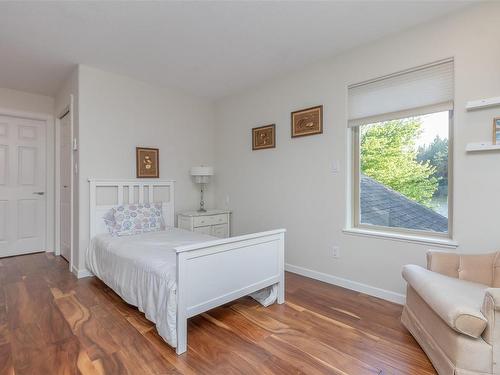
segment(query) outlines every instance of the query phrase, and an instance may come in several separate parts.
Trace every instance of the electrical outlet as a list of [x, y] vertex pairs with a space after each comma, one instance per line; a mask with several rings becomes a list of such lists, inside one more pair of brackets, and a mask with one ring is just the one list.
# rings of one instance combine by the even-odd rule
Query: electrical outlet
[[334, 258], [339, 258], [340, 256], [340, 248], [337, 246], [333, 246], [332, 250], [332, 254]]

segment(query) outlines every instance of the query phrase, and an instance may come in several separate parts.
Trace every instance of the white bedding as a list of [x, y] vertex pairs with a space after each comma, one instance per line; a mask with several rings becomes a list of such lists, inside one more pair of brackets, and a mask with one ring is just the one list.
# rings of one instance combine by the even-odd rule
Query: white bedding
[[[154, 232], [130, 236], [113, 237], [109, 234], [99, 234], [92, 239], [87, 252], [87, 266], [89, 270], [111, 288], [128, 303], [135, 306], [144, 313], [147, 319], [155, 323], [159, 334], [171, 346], [176, 347], [176, 254], [173, 249], [179, 246], [208, 241], [216, 239], [215, 237], [174, 228], [168, 228], [164, 231]], [[275, 286], [255, 293], [251, 296], [265, 306], [272, 304], [276, 300], [277, 290]]]

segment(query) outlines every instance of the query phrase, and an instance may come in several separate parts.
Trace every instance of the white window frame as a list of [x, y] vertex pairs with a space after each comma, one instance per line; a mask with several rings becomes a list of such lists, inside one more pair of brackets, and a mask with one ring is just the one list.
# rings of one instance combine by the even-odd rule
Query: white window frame
[[453, 135], [454, 111], [449, 109], [448, 149], [448, 231], [442, 233], [430, 231], [395, 227], [373, 225], [361, 223], [360, 200], [360, 126], [350, 128], [351, 132], [352, 146], [352, 191], [351, 195], [352, 199], [351, 206], [351, 219], [350, 228], [344, 231], [366, 235], [372, 233], [377, 237], [381, 236], [391, 238], [407, 239], [413, 242], [433, 243], [433, 238], [436, 244], [450, 245], [454, 247], [458, 246], [451, 241], [453, 237]]

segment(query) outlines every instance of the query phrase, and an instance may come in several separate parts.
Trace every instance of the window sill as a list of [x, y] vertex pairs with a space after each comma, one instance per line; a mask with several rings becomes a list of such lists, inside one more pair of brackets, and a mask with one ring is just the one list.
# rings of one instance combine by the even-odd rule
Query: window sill
[[460, 245], [451, 239], [443, 238], [428, 237], [408, 235], [397, 233], [378, 231], [356, 228], [346, 228], [341, 231], [347, 235], [351, 235], [367, 237], [372, 237], [381, 239], [392, 240], [402, 242], [419, 244], [424, 245], [431, 245], [439, 247], [448, 248], [456, 248]]

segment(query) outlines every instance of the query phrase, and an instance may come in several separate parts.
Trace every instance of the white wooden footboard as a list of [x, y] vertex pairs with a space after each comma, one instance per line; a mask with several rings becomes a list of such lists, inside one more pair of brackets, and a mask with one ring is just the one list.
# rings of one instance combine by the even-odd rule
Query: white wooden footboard
[[176, 248], [177, 258], [177, 354], [183, 354], [187, 349], [187, 319], [191, 317], [274, 284], [278, 284], [278, 303], [284, 303], [284, 229], [280, 229], [183, 246]]

